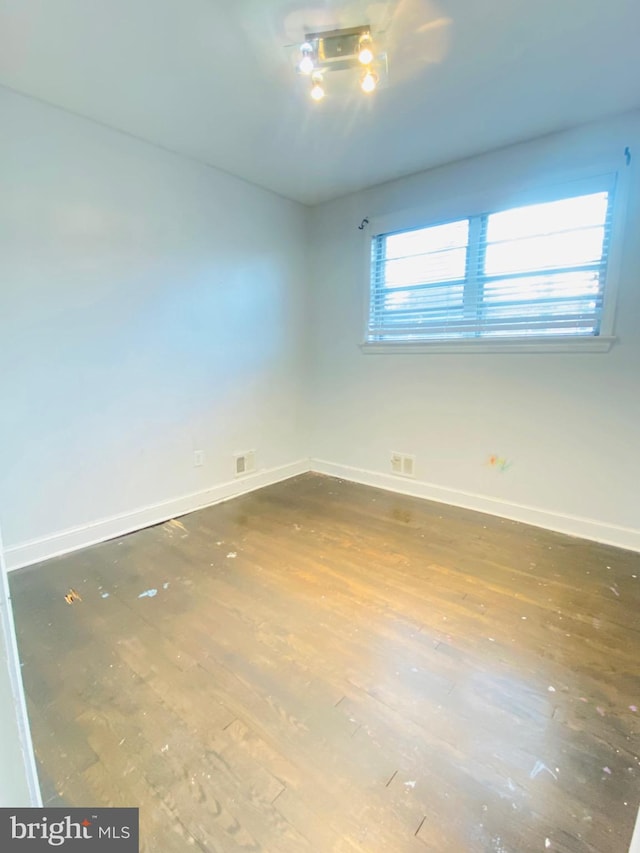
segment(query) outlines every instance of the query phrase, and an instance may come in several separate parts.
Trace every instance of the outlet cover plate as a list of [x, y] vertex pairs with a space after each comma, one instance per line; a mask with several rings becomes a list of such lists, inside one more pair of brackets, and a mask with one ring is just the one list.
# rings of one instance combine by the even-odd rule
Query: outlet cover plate
[[234, 473], [236, 478], [245, 476], [255, 471], [255, 450], [252, 450], [234, 454]]

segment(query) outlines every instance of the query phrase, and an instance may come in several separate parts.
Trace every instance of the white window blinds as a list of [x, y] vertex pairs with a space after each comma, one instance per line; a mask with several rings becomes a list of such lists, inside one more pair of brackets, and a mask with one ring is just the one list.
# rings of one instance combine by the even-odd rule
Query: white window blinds
[[368, 340], [374, 342], [420, 341], [491, 337], [598, 336], [602, 314], [611, 224], [613, 181], [608, 178], [600, 190], [427, 227], [375, 235], [372, 240], [370, 302]]

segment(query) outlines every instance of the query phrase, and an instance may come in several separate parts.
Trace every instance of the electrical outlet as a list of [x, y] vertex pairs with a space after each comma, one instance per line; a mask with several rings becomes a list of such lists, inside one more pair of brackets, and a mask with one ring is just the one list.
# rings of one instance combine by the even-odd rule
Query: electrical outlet
[[193, 455], [193, 463], [194, 467], [202, 467], [204, 464], [204, 452], [201, 450], [194, 450]]
[[252, 450], [241, 453], [234, 454], [234, 471], [236, 477], [241, 477], [247, 474], [255, 471], [255, 451]]
[[414, 477], [415, 460], [414, 456], [406, 455], [403, 457], [402, 470], [402, 475], [409, 477]]
[[403, 454], [395, 452], [391, 452], [390, 461], [391, 469], [391, 473], [401, 476], [412, 478], [415, 476], [415, 457], [408, 454]]

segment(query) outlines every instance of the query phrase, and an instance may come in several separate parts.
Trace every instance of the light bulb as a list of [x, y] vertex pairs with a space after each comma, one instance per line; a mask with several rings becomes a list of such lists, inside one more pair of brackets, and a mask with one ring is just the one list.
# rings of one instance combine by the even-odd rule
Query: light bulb
[[325, 91], [320, 81], [315, 81], [311, 89], [311, 96], [314, 101], [318, 101], [322, 100], [325, 96]]
[[364, 65], [369, 65], [373, 60], [374, 56], [371, 43], [371, 39], [367, 34], [360, 39], [358, 58], [359, 62]]
[[300, 72], [306, 75], [311, 74], [314, 68], [314, 64], [313, 60], [309, 54], [305, 53], [299, 63], [298, 68]]
[[323, 76], [321, 72], [317, 71], [312, 74], [311, 79], [312, 86], [310, 94], [313, 100], [317, 102], [321, 100], [325, 97], [325, 92], [323, 84]]
[[362, 79], [361, 84], [362, 91], [366, 93], [372, 93], [376, 89], [378, 81], [377, 75], [376, 75], [370, 70], [368, 70]]

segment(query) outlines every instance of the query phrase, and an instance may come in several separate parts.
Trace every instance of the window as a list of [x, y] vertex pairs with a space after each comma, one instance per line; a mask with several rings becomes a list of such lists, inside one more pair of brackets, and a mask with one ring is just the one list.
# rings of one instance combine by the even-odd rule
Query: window
[[382, 345], [457, 342], [539, 343], [552, 341], [566, 343], [579, 339], [600, 337], [602, 332], [612, 218], [614, 183], [612, 176], [592, 182], [586, 193], [555, 196], [550, 200], [417, 228], [375, 234], [372, 239], [369, 313], [366, 343]]

